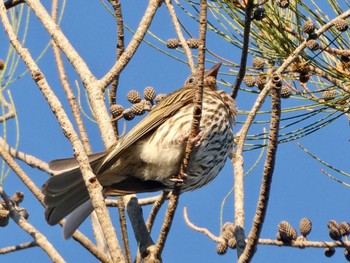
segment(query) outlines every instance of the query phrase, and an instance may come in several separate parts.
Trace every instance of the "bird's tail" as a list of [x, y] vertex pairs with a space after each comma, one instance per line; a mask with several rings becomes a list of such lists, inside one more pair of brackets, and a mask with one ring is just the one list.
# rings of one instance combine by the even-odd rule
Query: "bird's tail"
[[[66, 159], [55, 160], [49, 163], [49, 166], [55, 175], [48, 180], [42, 187], [42, 191], [45, 196], [44, 203], [46, 207], [45, 214], [45, 218], [50, 225], [54, 225], [58, 223], [69, 214], [71, 214], [64, 226], [64, 238], [69, 238], [90, 213], [93, 211], [91, 201], [78, 165], [74, 158]], [[89, 157], [91, 165], [94, 166], [105, 153], [97, 153]]]
[[[94, 210], [80, 170], [77, 161], [73, 158], [63, 159], [55, 160], [49, 163], [49, 167], [54, 174], [42, 187], [42, 191], [44, 195], [44, 203], [46, 207], [45, 214], [46, 221], [51, 225], [57, 224], [64, 218], [69, 215], [64, 226], [63, 231], [65, 239], [69, 238], [79, 226], [90, 214]], [[158, 181], [149, 180], [145, 181], [132, 176], [125, 177], [116, 174], [112, 174], [115, 183], [104, 185], [104, 193], [107, 195], [122, 195], [133, 194], [143, 192], [152, 192], [166, 189], [165, 185]], [[90, 165], [93, 170], [97, 170], [102, 158], [106, 156], [106, 151], [89, 156]], [[99, 179], [103, 179], [103, 175], [97, 175]]]

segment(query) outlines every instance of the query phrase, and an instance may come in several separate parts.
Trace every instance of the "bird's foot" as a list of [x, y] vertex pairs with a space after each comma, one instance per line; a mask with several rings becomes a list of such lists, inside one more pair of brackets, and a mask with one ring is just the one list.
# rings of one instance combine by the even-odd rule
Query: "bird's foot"
[[[202, 141], [203, 137], [203, 131], [200, 131], [195, 137], [190, 139], [191, 142], [195, 144], [193, 145], [196, 147], [200, 145]], [[187, 132], [179, 137], [178, 142], [180, 144], [181, 144], [186, 141], [188, 141], [188, 140], [190, 136], [190, 131]]]
[[182, 173], [177, 176], [175, 176], [169, 179], [172, 182], [177, 185], [181, 185], [184, 184], [185, 180], [186, 180], [188, 175], [186, 173]]
[[203, 139], [203, 133], [204, 135], [203, 131], [200, 131], [195, 137], [191, 139], [191, 142], [193, 142], [195, 147], [199, 146], [201, 143]]

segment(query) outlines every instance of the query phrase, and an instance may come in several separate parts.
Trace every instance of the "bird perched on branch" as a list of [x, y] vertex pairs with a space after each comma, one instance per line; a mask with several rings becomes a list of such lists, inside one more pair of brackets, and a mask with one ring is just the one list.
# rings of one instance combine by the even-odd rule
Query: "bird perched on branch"
[[[122, 195], [163, 190], [170, 191], [174, 188], [173, 178], [178, 177], [193, 119], [194, 98], [198, 87], [199, 74], [193, 74], [187, 79], [182, 88], [171, 93], [156, 105], [146, 117], [131, 130], [128, 134], [109, 149], [103, 152], [94, 154], [89, 157], [90, 164], [98, 180], [103, 187], [105, 195]], [[195, 137], [196, 143], [191, 153], [186, 171], [186, 177], [181, 187], [181, 192], [194, 190], [205, 185], [214, 179], [223, 167], [233, 147], [233, 133], [232, 129], [237, 111], [234, 100], [225, 92], [217, 90], [216, 81], [217, 74], [221, 64], [217, 64], [209, 70], [205, 71], [201, 121], [199, 134]], [[51, 225], [57, 224], [60, 220], [69, 215], [63, 230], [65, 238], [69, 238], [84, 220], [93, 210], [92, 204], [77, 162], [74, 158], [55, 160], [48, 164], [55, 175], [44, 183], [42, 190], [45, 196], [44, 201], [46, 208], [45, 214], [47, 222]]]

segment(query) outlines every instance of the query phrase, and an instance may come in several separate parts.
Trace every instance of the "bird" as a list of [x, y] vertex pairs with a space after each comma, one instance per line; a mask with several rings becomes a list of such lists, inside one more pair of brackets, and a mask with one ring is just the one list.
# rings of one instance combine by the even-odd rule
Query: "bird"
[[[102, 187], [105, 196], [120, 196], [139, 193], [162, 191], [172, 191], [174, 187], [174, 178], [179, 178], [180, 167], [184, 157], [186, 145], [191, 129], [193, 117], [194, 100], [198, 87], [199, 73], [194, 73], [188, 77], [182, 88], [171, 93], [154, 106], [148, 115], [111, 147], [105, 151], [89, 155], [89, 161], [92, 169]], [[218, 63], [204, 73], [202, 112], [198, 135], [195, 139], [195, 145], [190, 155], [185, 176], [180, 189], [180, 193], [197, 189], [209, 183], [219, 174], [232, 150], [234, 137], [233, 128], [237, 111], [235, 100], [229, 94], [222, 90], [218, 90], [216, 79], [221, 63]], [[54, 225], [60, 222], [63, 218], [67, 217], [63, 230], [64, 239], [68, 239], [85, 219], [93, 210], [92, 203], [77, 162], [74, 157], [50, 161], [49, 167], [54, 175], [43, 184], [42, 191], [44, 195], [45, 217], [49, 225]]]

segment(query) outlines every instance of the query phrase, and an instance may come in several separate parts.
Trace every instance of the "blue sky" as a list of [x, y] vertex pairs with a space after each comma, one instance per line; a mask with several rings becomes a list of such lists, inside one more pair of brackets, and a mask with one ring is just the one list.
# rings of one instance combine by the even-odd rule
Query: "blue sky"
[[[343, 170], [348, 170], [349, 140], [349, 121], [344, 115], [331, 124], [310, 136], [279, 146], [268, 211], [261, 237], [274, 239], [279, 221], [286, 220], [297, 228], [302, 217], [308, 217], [313, 220], [314, 229], [309, 236], [310, 240], [329, 241], [327, 225], [328, 220], [333, 219], [340, 221], [349, 220], [348, 205], [349, 188], [332, 181], [320, 172], [322, 166], [296, 146], [297, 141], [324, 160]], [[220, 227], [220, 209], [222, 201], [233, 186], [232, 168], [229, 162], [218, 178], [211, 184], [197, 191], [184, 194], [181, 199], [163, 255], [164, 262], [231, 262], [236, 260], [236, 251], [230, 250], [223, 257], [216, 254], [216, 244], [203, 235], [188, 228], [183, 219], [183, 207], [187, 206], [190, 219], [196, 225], [210, 229], [214, 234], [218, 234]], [[26, 75], [11, 85], [11, 92], [16, 105], [19, 120], [20, 140], [19, 149], [46, 161], [72, 155], [71, 146], [62, 133], [45, 101], [29, 75]], [[98, 1], [90, 1], [88, 6], [85, 1], [78, 0], [67, 4], [62, 23], [63, 31], [88, 64], [93, 73], [98, 77], [102, 77], [115, 61], [115, 41], [116, 29], [113, 18]], [[118, 95], [121, 103], [127, 106], [125, 95], [131, 88], [142, 91], [145, 86], [153, 86], [158, 93], [167, 93], [181, 86], [190, 72], [186, 65], [160, 53], [146, 44], [142, 45], [121, 76]], [[49, 227], [44, 219], [44, 210], [39, 203], [23, 186], [14, 173], [10, 172], [4, 183], [4, 189], [10, 195], [17, 190], [25, 192], [25, 199], [22, 204], [30, 213], [29, 221], [43, 233], [44, 233], [68, 262], [97, 262], [73, 240], [64, 241], [59, 226]], [[344, 260], [343, 249], [338, 249], [335, 255], [329, 259], [324, 256], [322, 249], [303, 249], [260, 246], [252, 262], [339, 262]], [[245, 182], [246, 228], [247, 234], [251, 226], [261, 181], [262, 162], [247, 176]], [[49, 38], [32, 13], [26, 45], [36, 58], [48, 43]], [[58, 97], [65, 99], [58, 80], [51, 50], [48, 50], [38, 63]], [[8, 226], [0, 229], [0, 247], [31, 241], [31, 237], [16, 226], [13, 221]], [[37, 247], [0, 257], [2, 261], [21, 262], [48, 262], [49, 258]], [[175, 37], [165, 6], [162, 5], [150, 30], [165, 39]], [[123, 1], [125, 21], [132, 29], [136, 29], [147, 1]], [[209, 33], [207, 46], [222, 56], [234, 61], [239, 62], [239, 52], [213, 35]], [[103, 146], [96, 125], [85, 118], [88, 131], [94, 151], [102, 150]], [[237, 100], [239, 110], [250, 110], [256, 94], [241, 94]], [[22, 166], [39, 187], [49, 176], [22, 164]], [[223, 221], [232, 221], [234, 217], [233, 208], [233, 195], [226, 202], [223, 212]], [[259, 150], [245, 152], [245, 169], [249, 169], [259, 154]], [[164, 212], [164, 207], [157, 220], [152, 236], [156, 241]], [[13, 143], [15, 136], [14, 119], [8, 123], [9, 141]], [[7, 50], [6, 39], [2, 32], [1, 39], [0, 56], [5, 58]], [[73, 87], [77, 76], [66, 62], [70, 82]], [[85, 222], [81, 230], [92, 238], [89, 222]], [[240, 114], [235, 131], [239, 130], [247, 115]], [[111, 210], [113, 222], [118, 225], [117, 210]], [[261, 131], [264, 127], [268, 128], [268, 124], [254, 126], [254, 131]], [[282, 100], [283, 105], [288, 106], [293, 104], [293, 100]], [[25, 68], [21, 62], [16, 73], [20, 74]], [[234, 77], [221, 75], [227, 81], [234, 82]], [[132, 36], [126, 30], [126, 44]], [[228, 73], [229, 68], [223, 67], [220, 73]], [[129, 129], [140, 119], [128, 123]], [[145, 207], [143, 211], [146, 216], [151, 207]], [[169, 51], [183, 58], [182, 54], [175, 51]], [[192, 32], [196, 37], [197, 31], [190, 25]], [[133, 255], [136, 249], [134, 241], [132, 247]], [[133, 234], [129, 224], [131, 241]], [[151, 37], [146, 38], [156, 43]], [[266, 102], [268, 107], [269, 97]], [[220, 87], [229, 91], [226, 87]]]

